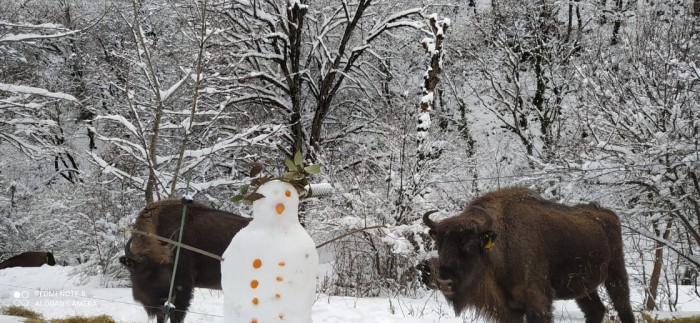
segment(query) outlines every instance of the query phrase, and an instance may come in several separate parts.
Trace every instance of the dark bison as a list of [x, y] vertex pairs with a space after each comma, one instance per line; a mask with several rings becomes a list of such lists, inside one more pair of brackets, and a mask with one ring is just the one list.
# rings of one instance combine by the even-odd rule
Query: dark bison
[[429, 218], [430, 212], [423, 216], [424, 223], [430, 228], [429, 233], [438, 248], [437, 269], [437, 286], [459, 315], [467, 306], [494, 322], [522, 322], [524, 316], [527, 322], [552, 322], [552, 304], [554, 299], [575, 299], [585, 316], [587, 323], [602, 322], [606, 308], [599, 298], [597, 286], [604, 284], [622, 323], [629, 323], [635, 320], [629, 301], [628, 279], [624, 261], [620, 222], [615, 213], [595, 204], [567, 206], [545, 200], [532, 191], [522, 188], [509, 188], [492, 192], [474, 200], [458, 215], [436, 223]]
[[[166, 314], [162, 307], [168, 299], [175, 256], [175, 246], [150, 237], [134, 233], [127, 243], [125, 249], [125, 256], [120, 258], [120, 262], [127, 267], [130, 274], [134, 299], [142, 303], [149, 317], [156, 317], [158, 323], [165, 322]], [[236, 233], [251, 220], [225, 211], [213, 209], [198, 203], [188, 204], [182, 243], [221, 256]], [[181, 248], [173, 291], [174, 298], [171, 303], [176, 307], [170, 315], [170, 322], [178, 323], [183, 321], [193, 295], [193, 288], [197, 287], [213, 289], [221, 289], [220, 261], [204, 255]], [[154, 234], [177, 241], [179, 234], [183, 205], [179, 200], [163, 200], [149, 205], [140, 212], [134, 224], [134, 229]]]
[[0, 269], [3, 269], [13, 267], [39, 267], [45, 264], [52, 266], [56, 264], [53, 254], [50, 252], [24, 252], [24, 253], [14, 256], [0, 263]]

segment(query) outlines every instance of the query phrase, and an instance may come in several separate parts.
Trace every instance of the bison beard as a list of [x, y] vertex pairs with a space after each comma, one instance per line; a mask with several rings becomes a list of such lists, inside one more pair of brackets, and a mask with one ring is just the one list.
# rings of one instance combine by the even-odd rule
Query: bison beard
[[[175, 247], [144, 235], [133, 234], [125, 246], [125, 255], [119, 260], [129, 271], [132, 284], [132, 291], [134, 299], [143, 304], [145, 310], [150, 318], [156, 317], [158, 323], [164, 323], [166, 318], [163, 306], [168, 299], [175, 256]], [[236, 233], [248, 224], [250, 219], [195, 203], [188, 205], [183, 235], [183, 243], [221, 256]], [[183, 322], [195, 287], [221, 289], [221, 276], [220, 261], [185, 249], [181, 249], [173, 290], [174, 297], [172, 302], [176, 309], [170, 316], [170, 322], [175, 323]], [[182, 203], [177, 200], [163, 200], [149, 205], [141, 211], [134, 224], [134, 229], [177, 240], [182, 216]]]
[[50, 252], [24, 252], [24, 253], [14, 256], [0, 263], [0, 269], [15, 267], [39, 267], [45, 264], [52, 266], [56, 265], [55, 264], [55, 260], [53, 254]]
[[436, 223], [426, 213], [423, 218], [438, 249], [437, 268], [437, 286], [459, 315], [467, 307], [472, 308], [479, 314], [497, 322], [522, 322], [523, 317], [529, 322], [552, 322], [552, 304], [554, 299], [575, 299], [585, 316], [587, 323], [602, 322], [605, 315], [605, 307], [598, 295], [597, 286], [604, 284], [622, 323], [630, 323], [635, 321], [629, 300], [629, 288], [622, 247], [621, 228], [618, 217], [611, 211], [593, 204], [567, 206], [544, 200], [532, 191], [522, 188], [510, 188], [492, 192], [474, 200], [458, 215]]

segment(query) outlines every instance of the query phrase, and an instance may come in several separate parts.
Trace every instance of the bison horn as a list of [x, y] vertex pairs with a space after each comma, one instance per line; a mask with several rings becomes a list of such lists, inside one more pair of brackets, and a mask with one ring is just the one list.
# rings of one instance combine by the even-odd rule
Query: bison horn
[[424, 223], [431, 229], [435, 227], [436, 225], [435, 221], [429, 218], [430, 215], [439, 211], [435, 210], [432, 210], [425, 213], [422, 218]]
[[133, 239], [133, 237], [130, 237], [126, 243], [125, 246], [125, 255], [130, 258], [131, 258], [131, 243]]

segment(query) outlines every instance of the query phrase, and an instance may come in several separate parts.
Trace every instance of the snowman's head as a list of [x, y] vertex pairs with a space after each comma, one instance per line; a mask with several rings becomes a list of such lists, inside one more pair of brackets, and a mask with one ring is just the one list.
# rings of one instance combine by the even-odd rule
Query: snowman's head
[[298, 224], [298, 211], [299, 197], [296, 188], [288, 183], [277, 180], [273, 180], [262, 185], [255, 191], [265, 196], [253, 202], [253, 211], [254, 215], [253, 222], [259, 223], [272, 226], [281, 226]]

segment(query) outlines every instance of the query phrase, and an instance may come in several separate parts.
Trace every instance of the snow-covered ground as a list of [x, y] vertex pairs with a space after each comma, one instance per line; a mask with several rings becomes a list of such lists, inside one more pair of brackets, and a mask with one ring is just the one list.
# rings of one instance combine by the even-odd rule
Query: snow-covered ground
[[[45, 266], [38, 268], [11, 268], [0, 270], [0, 307], [15, 305], [21, 305], [41, 313], [47, 318], [58, 318], [76, 315], [84, 315], [88, 316], [106, 314], [121, 322], [147, 322], [147, 318], [142, 307], [134, 301], [129, 288], [100, 288], [98, 277], [88, 281], [81, 281], [77, 275], [72, 275], [74, 267]], [[320, 294], [313, 307], [313, 323], [429, 323], [436, 322], [447, 323], [480, 322], [469, 316], [455, 318], [452, 311], [441, 296], [435, 294], [418, 299], [403, 297], [369, 298], [337, 297]], [[187, 322], [223, 322], [223, 292], [197, 288], [194, 300], [186, 319]], [[556, 301], [555, 306], [556, 322], [583, 322], [583, 315], [573, 301]], [[683, 316], [700, 314], [700, 300], [690, 291], [681, 294], [679, 309]], [[0, 323], [16, 323], [22, 321], [13, 317], [0, 316]], [[667, 317], [671, 313], [660, 313]]]

